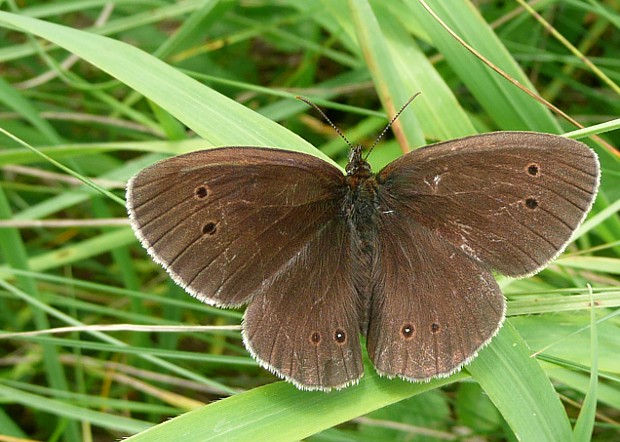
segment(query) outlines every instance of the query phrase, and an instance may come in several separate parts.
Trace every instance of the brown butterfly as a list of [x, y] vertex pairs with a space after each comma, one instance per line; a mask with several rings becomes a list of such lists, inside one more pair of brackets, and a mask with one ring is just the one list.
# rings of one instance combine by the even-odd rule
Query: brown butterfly
[[148, 253], [189, 293], [212, 306], [230, 307], [248, 304], [243, 323], [243, 337], [246, 348], [261, 365], [302, 389], [331, 390], [357, 382], [364, 373], [359, 335], [365, 335], [370, 358], [379, 374], [416, 381], [451, 375], [465, 364], [498, 332], [504, 319], [506, 303], [491, 271], [514, 277], [535, 274], [556, 257], [565, 247], [591, 207], [598, 188], [599, 166], [596, 154], [584, 144], [558, 136], [524, 132], [496, 132], [426, 146], [398, 158], [375, 175], [357, 146], [352, 149], [345, 176], [338, 168], [311, 155], [286, 150], [252, 147], [227, 147], [194, 152], [163, 160], [139, 172], [127, 185], [127, 206], [133, 229]]

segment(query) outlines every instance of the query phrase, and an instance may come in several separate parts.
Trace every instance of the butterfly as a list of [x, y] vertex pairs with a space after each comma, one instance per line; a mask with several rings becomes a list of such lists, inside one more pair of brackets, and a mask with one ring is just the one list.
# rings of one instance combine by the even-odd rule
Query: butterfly
[[500, 329], [505, 318], [506, 302], [492, 272], [518, 278], [540, 271], [563, 250], [593, 204], [600, 179], [597, 155], [583, 143], [553, 135], [528, 132], [495, 132], [433, 144], [405, 154], [374, 174], [359, 145], [352, 148], [345, 175], [339, 168], [312, 155], [282, 149], [251, 147], [226, 147], [193, 152], [160, 161], [136, 174], [127, 185], [127, 207], [134, 232], [153, 259], [165, 268], [174, 281], [199, 300], [218, 307], [237, 307], [247, 304], [242, 327], [244, 345], [260, 365], [304, 390], [336, 390], [356, 382], [364, 375], [360, 335], [365, 337], [370, 360], [379, 374], [418, 382], [450, 375], [472, 360]]

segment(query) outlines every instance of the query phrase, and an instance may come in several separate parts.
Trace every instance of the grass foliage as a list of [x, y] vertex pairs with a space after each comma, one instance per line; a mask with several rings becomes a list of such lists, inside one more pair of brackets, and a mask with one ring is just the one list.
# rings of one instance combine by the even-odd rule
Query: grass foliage
[[[532, 1], [533, 10], [520, 1], [414, 0], [379, 1], [357, 0], [259, 0], [109, 1], [56, 1], [0, 2], [0, 308], [0, 438], [75, 441], [111, 440], [129, 436], [131, 441], [282, 440], [340, 441], [395, 440], [437, 440], [614, 441], [620, 429], [620, 321], [616, 314], [620, 301], [620, 155], [614, 148], [620, 141], [620, 11], [615, 0]], [[259, 368], [243, 348], [237, 327], [243, 312], [207, 307], [185, 294], [146, 256], [128, 226], [123, 202], [125, 181], [144, 166], [170, 155], [221, 145], [271, 146], [307, 152], [343, 166], [348, 147], [295, 96], [304, 95], [321, 105], [353, 142], [371, 143], [390, 115], [414, 93], [422, 92], [370, 158], [376, 170], [407, 150], [432, 142], [493, 130], [529, 130], [562, 134], [579, 128], [517, 87], [516, 82], [549, 102], [586, 128], [579, 136], [599, 153], [602, 166], [601, 188], [594, 209], [566, 252], [541, 274], [521, 280], [499, 279], [509, 304], [509, 319], [501, 332], [467, 369], [449, 378], [421, 384], [379, 378], [369, 364], [361, 384], [334, 393], [301, 392]], [[200, 324], [218, 326], [208, 330], [165, 328]], [[477, 57], [445, 29], [445, 25], [478, 53]], [[55, 333], [28, 333], [71, 326]]]

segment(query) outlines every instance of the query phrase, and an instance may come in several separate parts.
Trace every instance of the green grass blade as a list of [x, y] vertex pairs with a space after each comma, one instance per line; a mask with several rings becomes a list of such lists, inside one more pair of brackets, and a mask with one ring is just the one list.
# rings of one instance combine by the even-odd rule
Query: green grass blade
[[571, 431], [566, 413], [549, 379], [536, 360], [531, 358], [526, 344], [511, 324], [507, 323], [493, 340], [467, 368], [496, 406], [519, 440], [530, 441], [565, 441], [570, 439]]
[[[0, 229], [0, 250], [10, 266], [18, 269], [29, 270], [27, 249], [17, 229]], [[59, 390], [67, 390], [69, 383], [64, 368], [59, 360], [59, 352], [57, 347], [53, 345], [42, 345], [43, 361], [45, 368], [45, 375], [50, 385]], [[42, 330], [50, 327], [50, 320], [43, 308], [34, 308], [32, 312], [37, 329]], [[11, 219], [10, 205], [5, 195], [4, 189], [0, 188], [0, 219]], [[32, 278], [23, 275], [18, 277], [18, 281], [35, 297], [39, 295], [38, 287]], [[67, 440], [78, 440], [78, 428], [76, 422], [69, 422], [67, 429]], [[12, 309], [8, 303], [2, 302], [0, 306], [4, 311], [8, 312]]]
[[573, 430], [573, 442], [588, 442], [591, 438], [596, 417], [596, 411], [598, 392], [598, 338], [597, 325], [594, 304], [591, 291], [590, 293], [591, 300], [590, 315], [590, 333], [591, 355], [590, 378], [589, 387], [582, 407]]
[[[489, 116], [503, 130], [525, 130], [555, 133], [559, 133], [560, 129], [547, 109], [493, 71], [461, 45], [424, 9], [418, 0], [404, 0], [416, 21], [431, 38], [434, 44], [478, 101], [487, 111]], [[478, 12], [475, 6], [469, 1], [446, 2], [441, 0], [427, 0], [426, 2], [431, 8], [451, 29], [488, 59], [530, 90], [534, 90], [533, 86], [509, 52]]]
[[271, 146], [300, 151], [322, 156], [322, 154], [295, 134], [181, 73], [165, 63], [139, 49], [116, 40], [63, 26], [39, 20], [0, 11], [0, 26], [19, 29], [47, 39], [81, 57], [118, 79], [156, 103], [193, 130], [205, 140], [205, 146], [240, 145]]
[[345, 26], [355, 29], [360, 46], [386, 109], [395, 108], [396, 111], [413, 93], [422, 93], [399, 119], [411, 147], [427, 144], [414, 132], [418, 124], [408, 114], [415, 113], [425, 137], [429, 139], [442, 140], [475, 134], [475, 130], [453, 93], [427, 57], [401, 23], [398, 17], [392, 14], [385, 3], [374, 3], [372, 8], [366, 0], [352, 0], [348, 2], [354, 20], [346, 22], [348, 15], [342, 14], [338, 15]]
[[[364, 0], [350, 0], [349, 3], [353, 18], [353, 23], [361, 49], [384, 107], [390, 116], [394, 116], [399, 109], [416, 91], [412, 91], [407, 87], [403, 87], [399, 73], [391, 59], [390, 50], [382, 36], [382, 32], [377, 20], [368, 2]], [[393, 129], [402, 146], [405, 151], [425, 144], [424, 136], [419, 122], [414, 113], [405, 111], [394, 125]]]
[[105, 413], [92, 410], [65, 402], [47, 398], [24, 391], [0, 384], [0, 396], [7, 400], [24, 405], [32, 409], [49, 411], [52, 414], [69, 418], [90, 422], [104, 428], [108, 428], [127, 433], [131, 433], [143, 430], [152, 426], [152, 424], [120, 416], [115, 416]]
[[191, 439], [202, 442], [211, 441], [245, 441], [252, 440], [273, 442], [299, 440], [338, 424], [409, 397], [465, 377], [462, 373], [450, 378], [421, 384], [413, 384], [398, 380], [388, 380], [379, 377], [368, 368], [366, 374], [359, 384], [334, 393], [314, 392], [301, 392], [291, 385], [284, 382], [273, 383], [211, 404], [201, 409], [190, 412], [127, 439], [130, 442], [179, 440], [179, 435], [191, 433]]

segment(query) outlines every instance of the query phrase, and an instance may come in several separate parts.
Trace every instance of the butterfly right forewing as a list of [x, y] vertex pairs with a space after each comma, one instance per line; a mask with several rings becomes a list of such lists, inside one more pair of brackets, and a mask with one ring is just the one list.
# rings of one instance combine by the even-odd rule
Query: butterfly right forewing
[[596, 154], [584, 144], [562, 137], [538, 133], [520, 132], [497, 132], [439, 143], [416, 150], [395, 160], [376, 176], [383, 190], [402, 203], [402, 209], [409, 217], [438, 235], [473, 258], [485, 263], [495, 270], [509, 276], [523, 276], [537, 272], [561, 252], [591, 207], [598, 188], [599, 166]]

